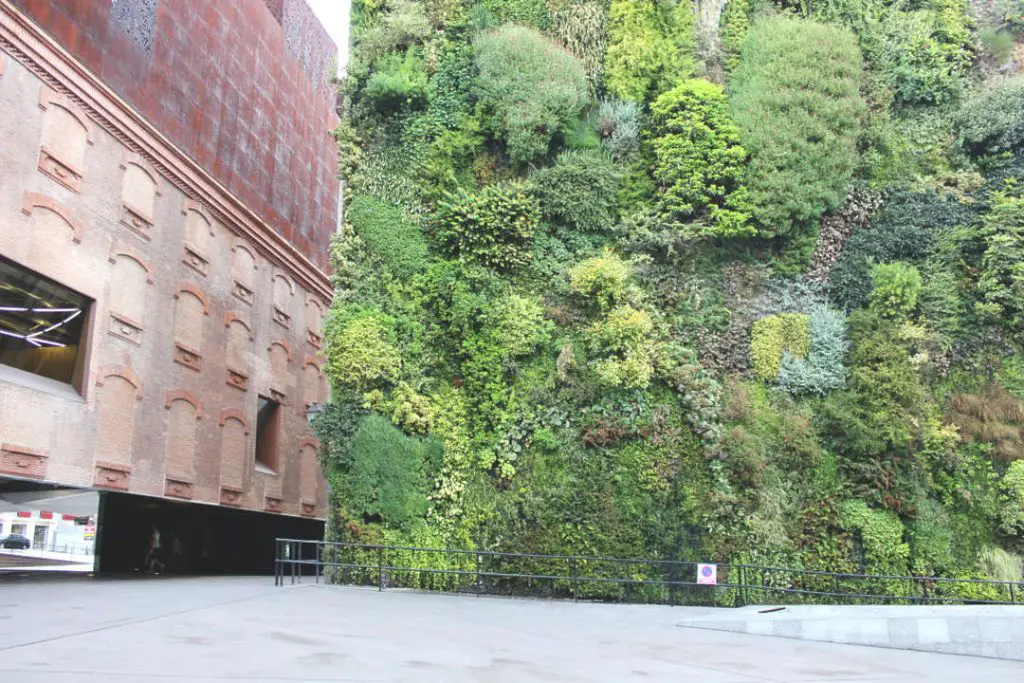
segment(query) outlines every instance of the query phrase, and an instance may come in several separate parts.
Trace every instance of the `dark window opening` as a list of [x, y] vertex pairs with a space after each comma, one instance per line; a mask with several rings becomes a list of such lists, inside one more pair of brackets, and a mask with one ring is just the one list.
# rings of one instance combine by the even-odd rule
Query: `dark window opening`
[[273, 473], [277, 473], [279, 468], [279, 438], [281, 422], [281, 416], [280, 403], [264, 397], [260, 395], [257, 418], [255, 458], [257, 470]]
[[79, 385], [84, 367], [82, 346], [90, 302], [88, 298], [49, 279], [0, 256], [0, 363], [21, 370], [68, 384]]

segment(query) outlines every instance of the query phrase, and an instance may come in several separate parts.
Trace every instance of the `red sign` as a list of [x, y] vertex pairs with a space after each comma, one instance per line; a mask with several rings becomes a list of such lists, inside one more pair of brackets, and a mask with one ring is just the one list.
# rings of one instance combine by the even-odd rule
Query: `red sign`
[[22, 512], [21, 511], [17, 512], [17, 517], [24, 518], [31, 517], [31, 512]]
[[41, 511], [40, 514], [40, 518], [45, 519], [52, 519], [53, 517], [53, 512], [47, 511]]
[[75, 515], [65, 514], [62, 517], [63, 521], [74, 521], [75, 519]]

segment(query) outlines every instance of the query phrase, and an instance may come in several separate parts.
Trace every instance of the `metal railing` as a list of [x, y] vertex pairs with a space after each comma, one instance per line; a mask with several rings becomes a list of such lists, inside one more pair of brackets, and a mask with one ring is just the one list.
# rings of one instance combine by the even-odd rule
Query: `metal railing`
[[591, 556], [531, 554], [317, 541], [281, 538], [276, 540], [275, 585], [300, 582], [306, 577], [335, 584], [373, 586], [379, 589], [400, 588], [479, 594], [679, 605], [736, 606], [761, 604], [1024, 604], [1024, 582], [913, 576], [892, 576], [790, 569], [740, 564], [717, 564], [717, 585], [698, 584], [696, 562]]

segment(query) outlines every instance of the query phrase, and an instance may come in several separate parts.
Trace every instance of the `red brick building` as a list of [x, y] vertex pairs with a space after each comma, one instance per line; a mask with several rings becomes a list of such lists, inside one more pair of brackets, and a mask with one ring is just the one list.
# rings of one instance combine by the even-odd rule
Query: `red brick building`
[[36, 481], [313, 520], [325, 516], [326, 489], [305, 415], [308, 405], [326, 400], [327, 384], [320, 367], [321, 321], [332, 294], [326, 272], [329, 239], [336, 229], [340, 195], [332, 130], [337, 124], [331, 78], [337, 51], [303, 0], [0, 0], [0, 477]]

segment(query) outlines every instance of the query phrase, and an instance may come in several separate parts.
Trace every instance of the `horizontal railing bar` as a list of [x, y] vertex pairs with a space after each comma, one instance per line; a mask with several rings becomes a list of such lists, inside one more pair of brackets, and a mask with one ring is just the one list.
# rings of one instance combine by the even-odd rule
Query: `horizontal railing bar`
[[[675, 574], [681, 569], [695, 569], [701, 563], [690, 561], [563, 555], [441, 548], [427, 548], [281, 538], [276, 540], [278, 574], [283, 575], [284, 566], [311, 566], [336, 570], [356, 570], [411, 574], [451, 576], [485, 579], [524, 579], [541, 582], [564, 582], [573, 586], [573, 594], [581, 584], [597, 584], [631, 586], [663, 586], [667, 588], [701, 587], [705, 584], [677, 579], [586, 575], [587, 571], [602, 563], [617, 567], [644, 565], [655, 573]], [[937, 603], [1018, 604], [1015, 591], [1024, 599], [1024, 582], [921, 576], [902, 576], [831, 572], [740, 564], [718, 564], [720, 582], [709, 587], [740, 590], [748, 594], [769, 593], [892, 602]], [[459, 569], [417, 568], [382, 562], [381, 553], [425, 553], [472, 558], [477, 562], [477, 568]], [[482, 568], [479, 562], [498, 559], [500, 565], [508, 565], [510, 560], [527, 560], [567, 562], [573, 574], [550, 573], [534, 574], [519, 571], [496, 571], [494, 567]], [[928, 595], [929, 592], [943, 592], [943, 587], [961, 585], [989, 586], [1001, 592], [1009, 592], [1009, 600], [972, 599], [962, 596]], [[868, 581], [902, 583], [923, 590], [921, 595], [895, 595], [862, 591], [862, 584]], [[370, 564], [338, 562], [329, 558], [332, 552], [338, 556], [353, 552], [377, 553], [377, 561]], [[817, 583], [817, 576], [831, 581], [836, 590], [818, 590], [807, 585]], [[306, 558], [304, 550], [313, 545], [317, 558]], [[733, 575], [740, 577], [739, 584], [728, 580]], [[788, 585], [764, 585], [767, 580]]]

